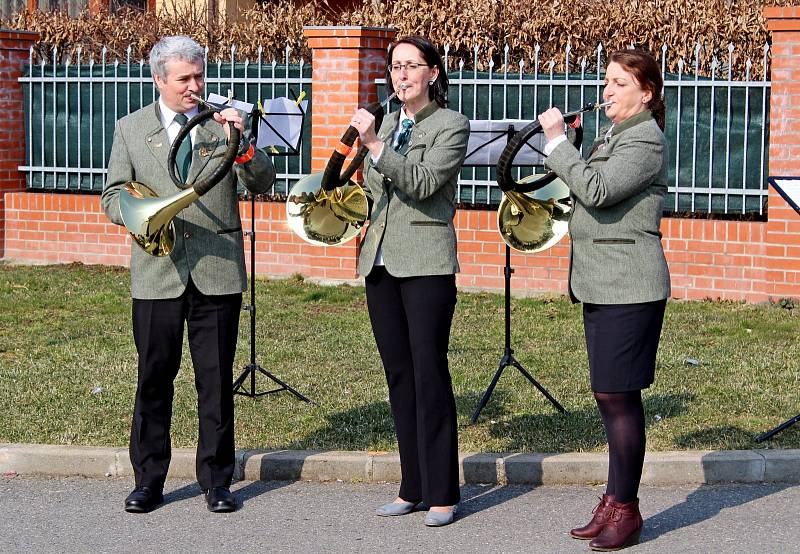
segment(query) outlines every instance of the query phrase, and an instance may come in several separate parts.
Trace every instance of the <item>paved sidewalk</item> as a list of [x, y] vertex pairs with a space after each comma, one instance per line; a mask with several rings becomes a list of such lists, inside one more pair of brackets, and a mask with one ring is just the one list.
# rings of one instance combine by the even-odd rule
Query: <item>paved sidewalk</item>
[[[195, 481], [174, 479], [167, 481], [166, 502], [150, 514], [126, 514], [122, 508], [123, 500], [132, 486], [131, 478], [20, 477], [0, 479], [0, 551], [10, 554], [36, 552], [124, 553], [159, 552], [181, 553], [258, 552], [303, 553], [457, 552], [461, 554], [484, 553], [589, 553], [587, 543], [569, 538], [567, 529], [587, 522], [601, 487], [579, 486], [463, 485], [459, 517], [451, 526], [435, 529], [423, 526], [424, 511], [397, 518], [376, 518], [374, 507], [395, 497], [398, 485], [265, 481], [244, 481], [234, 484], [233, 491], [242, 508], [232, 514], [209, 514]], [[624, 552], [628, 553], [698, 552], [720, 554], [749, 552], [770, 553], [798, 552], [800, 485], [772, 484], [682, 485], [641, 488], [640, 495], [645, 525], [641, 544]]]
[[[765, 450], [656, 452], [646, 454], [642, 483], [646, 485], [656, 485], [777, 482], [800, 483], [800, 450]], [[253, 451], [237, 451], [236, 479], [250, 481], [296, 480], [315, 481], [338, 481], [350, 483], [395, 483], [400, 481], [399, 455], [395, 454], [372, 454], [365, 452]], [[461, 454], [461, 481], [467, 484], [510, 484], [551, 485], [601, 483], [605, 481], [607, 472], [607, 456], [603, 453], [569, 454]], [[14, 444], [0, 444], [0, 474], [101, 477], [129, 477], [133, 475], [127, 449], [94, 447]], [[191, 449], [174, 449], [170, 478], [195, 479], [195, 451]]]

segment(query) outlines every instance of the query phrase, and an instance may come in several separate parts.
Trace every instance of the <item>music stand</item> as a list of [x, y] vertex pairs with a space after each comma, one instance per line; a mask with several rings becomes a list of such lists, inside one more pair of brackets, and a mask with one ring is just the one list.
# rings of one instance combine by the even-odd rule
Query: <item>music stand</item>
[[[800, 177], [768, 177], [768, 182], [787, 202], [799, 215], [800, 213]], [[770, 438], [800, 421], [800, 413], [782, 423], [776, 427], [756, 437], [756, 442], [760, 443]]]
[[[254, 398], [286, 390], [301, 400], [313, 404], [314, 402], [291, 386], [258, 364], [256, 360], [256, 307], [255, 284], [256, 258], [255, 207], [255, 194], [247, 193], [250, 197], [251, 215], [251, 230], [243, 233], [250, 238], [250, 305], [244, 305], [242, 309], [248, 311], [250, 316], [250, 362], [244, 368], [242, 372], [233, 383], [233, 393]], [[260, 130], [265, 124], [276, 129], [265, 121], [263, 112], [254, 106], [234, 101], [227, 103], [250, 114], [250, 119], [253, 135], [256, 139], [256, 145], [260, 147], [265, 146], [266, 139], [260, 139]], [[280, 151], [275, 148], [267, 150], [272, 156], [285, 156], [296, 155], [300, 152], [301, 132], [297, 131], [294, 143], [285, 135], [281, 135], [279, 145], [286, 148]], [[299, 129], [302, 130], [305, 113], [305, 102], [288, 101], [292, 105], [297, 105], [296, 110], [291, 113], [270, 113], [271, 118], [294, 117], [299, 112], [300, 119]], [[257, 391], [256, 384], [256, 374], [261, 374], [275, 383], [278, 387], [265, 391]], [[244, 388], [244, 384], [249, 376], [249, 390]]]
[[[471, 130], [465, 166], [495, 166], [507, 142], [513, 135], [516, 129], [520, 129], [530, 122], [518, 121], [480, 121], [470, 121]], [[510, 305], [511, 295], [511, 276], [514, 271], [511, 265], [510, 247], [506, 243], [505, 248], [504, 286], [504, 351], [497, 370], [471, 418], [471, 423], [474, 424], [491, 396], [502, 374], [506, 367], [513, 366], [532, 384], [562, 413], [567, 413], [565, 409], [526, 369], [514, 356], [511, 346], [511, 309]], [[543, 165], [543, 135], [538, 135], [521, 149], [516, 159], [524, 163], [518, 165]]]

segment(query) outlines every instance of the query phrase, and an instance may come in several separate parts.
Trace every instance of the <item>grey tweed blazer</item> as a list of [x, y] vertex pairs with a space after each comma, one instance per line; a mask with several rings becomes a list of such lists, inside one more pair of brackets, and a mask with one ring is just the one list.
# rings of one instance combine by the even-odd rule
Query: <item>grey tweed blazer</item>
[[670, 294], [670, 277], [661, 242], [660, 224], [667, 187], [666, 178], [668, 151], [666, 140], [650, 111], [645, 111], [614, 126], [610, 140], [605, 144], [603, 130], [587, 161], [582, 160], [580, 154], [568, 141], [558, 145], [544, 163], [564, 181], [571, 191], [574, 207], [569, 224], [571, 248], [569, 286], [572, 300], [600, 304], [643, 303], [667, 298]]
[[[268, 156], [257, 148], [256, 155], [247, 163], [237, 166], [210, 191], [175, 217], [176, 242], [174, 250], [166, 257], [154, 257], [145, 252], [131, 240], [131, 269], [132, 297], [138, 299], [166, 299], [179, 297], [188, 285], [189, 275], [202, 294], [213, 295], [242, 293], [247, 286], [243, 247], [243, 237], [236, 187], [239, 180], [253, 193], [264, 193], [275, 180], [275, 170]], [[167, 167], [170, 142], [161, 122], [159, 104], [155, 102], [120, 119], [116, 125], [105, 186], [101, 198], [102, 208], [112, 222], [122, 225], [119, 207], [119, 191], [127, 181], [138, 181], [153, 189], [159, 197], [166, 197], [181, 191], [171, 181]], [[223, 128], [211, 119], [196, 127], [191, 167], [187, 182], [195, 182], [216, 168], [226, 149], [226, 141]]]
[[366, 277], [372, 270], [380, 244], [386, 270], [395, 277], [453, 274], [458, 271], [456, 234], [453, 223], [458, 176], [466, 153], [469, 134], [469, 120], [460, 113], [439, 107], [435, 102], [431, 102], [417, 114], [408, 148], [403, 155], [395, 151], [389, 146], [398, 123], [399, 111], [394, 112], [385, 118], [378, 134], [385, 144], [382, 154], [374, 166], [369, 156], [364, 168], [364, 183], [373, 199], [370, 223], [363, 240], [358, 263], [358, 273]]

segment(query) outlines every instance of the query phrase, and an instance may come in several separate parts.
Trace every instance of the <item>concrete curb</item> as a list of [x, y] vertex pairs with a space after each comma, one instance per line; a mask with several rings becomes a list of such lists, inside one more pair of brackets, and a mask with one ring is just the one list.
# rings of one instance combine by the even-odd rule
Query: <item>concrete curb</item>
[[[800, 450], [741, 450], [737, 451], [685, 451], [648, 453], [645, 458], [642, 483], [652, 485], [777, 482], [800, 483]], [[398, 454], [339, 451], [289, 451], [237, 450], [235, 478], [241, 480], [293, 480], [379, 483], [400, 481], [400, 463]], [[605, 453], [569, 453], [565, 454], [517, 453], [505, 454], [465, 453], [460, 455], [461, 483], [518, 484], [545, 485], [599, 483], [606, 481], [607, 457]], [[26, 444], [0, 444], [0, 473], [63, 476], [109, 477], [133, 477], [127, 449], [97, 447]], [[195, 451], [191, 449], [173, 449], [169, 477], [195, 479]]]

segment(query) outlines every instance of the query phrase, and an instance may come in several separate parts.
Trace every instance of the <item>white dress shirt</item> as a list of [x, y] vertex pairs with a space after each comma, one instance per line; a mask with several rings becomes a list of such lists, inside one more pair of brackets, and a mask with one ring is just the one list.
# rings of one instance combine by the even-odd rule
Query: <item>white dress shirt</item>
[[[161, 119], [162, 125], [167, 133], [170, 146], [177, 136], [182, 126], [179, 122], [175, 121], [176, 112], [165, 105], [160, 97], [159, 100], [159, 104], [161, 115]], [[199, 113], [198, 107], [184, 113], [190, 119]], [[190, 132], [190, 137], [193, 145], [195, 143], [197, 126], [194, 126]]]

